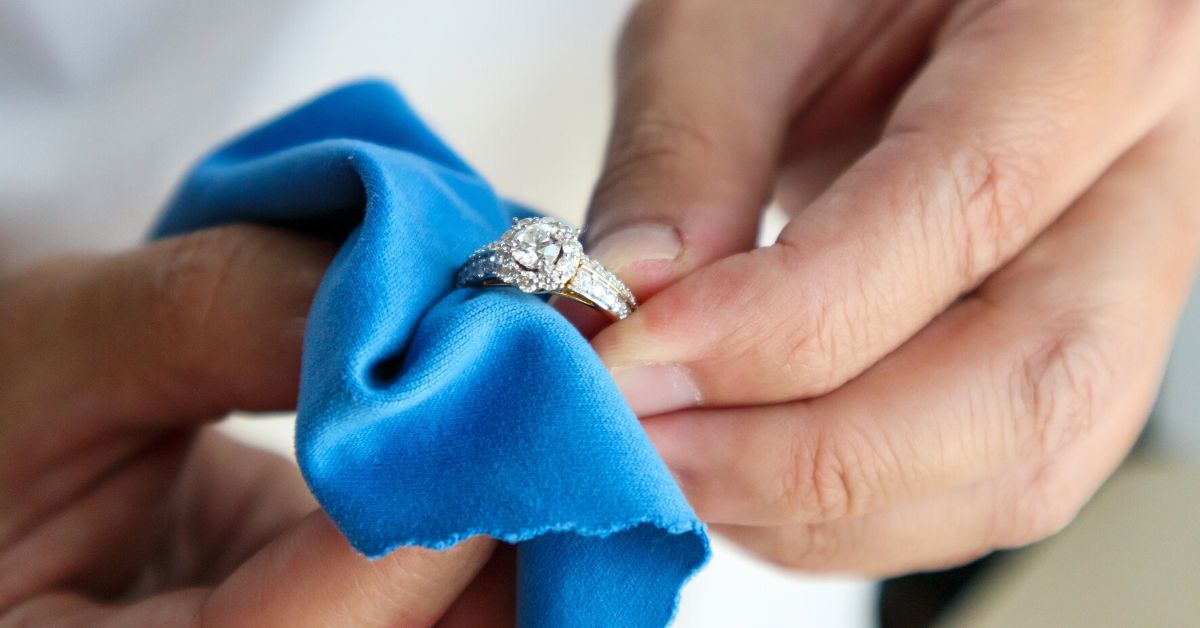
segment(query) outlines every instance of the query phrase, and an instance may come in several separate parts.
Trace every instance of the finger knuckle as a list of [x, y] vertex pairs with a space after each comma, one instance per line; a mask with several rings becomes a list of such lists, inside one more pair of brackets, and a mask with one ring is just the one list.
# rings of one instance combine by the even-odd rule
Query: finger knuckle
[[[782, 329], [775, 329], [778, 333], [775, 338], [784, 340], [765, 343], [766, 347], [776, 346], [782, 354], [779, 363], [779, 377], [791, 389], [785, 392], [799, 396], [822, 393], [833, 388], [832, 372], [836, 367], [836, 356], [839, 348], [835, 339], [827, 333], [828, 325], [828, 311], [819, 308], [808, 320], [808, 325], [791, 324]], [[822, 362], [822, 355], [827, 358]]]
[[[787, 315], [773, 317], [774, 325], [765, 325], [757, 341], [761, 347], [768, 347], [773, 357], [770, 363], [778, 365], [779, 379], [787, 383], [789, 396], [795, 397], [822, 394], [839, 386], [856, 369], [858, 348], [871, 345], [861, 334], [867, 326], [853, 315], [854, 308], [847, 306], [850, 292], [857, 291], [856, 303], [869, 303], [874, 299], [865, 282], [855, 280], [827, 286], [818, 282], [785, 293], [786, 300], [777, 311], [788, 311]], [[792, 242], [781, 241], [778, 245], [754, 251], [763, 254], [776, 252], [783, 258], [776, 263], [786, 269], [804, 268], [803, 255]]]
[[784, 485], [784, 493], [787, 511], [794, 520], [800, 522], [827, 521], [842, 519], [853, 514], [862, 483], [859, 477], [860, 467], [850, 447], [822, 432], [818, 431], [796, 439], [796, 450], [793, 455], [794, 462]]
[[[1046, 167], [1034, 156], [1041, 153], [1030, 145], [1035, 141], [1007, 128], [948, 137], [919, 123], [893, 129], [887, 140], [897, 155], [906, 155], [925, 172], [933, 172], [938, 178], [928, 184], [931, 193], [922, 195], [915, 204], [918, 225], [931, 268], [947, 266], [956, 270], [960, 286], [972, 286], [1017, 251], [1033, 230], [1040, 184], [1045, 178]], [[1017, 126], [1033, 128], [1046, 123], [1039, 120], [1030, 120]], [[945, 242], [956, 243], [948, 249]]]
[[967, 143], [964, 149], [949, 158], [949, 172], [952, 178], [955, 212], [950, 215], [962, 237], [963, 246], [960, 271], [964, 284], [969, 285], [976, 282], [1017, 251], [1029, 232], [1036, 201], [1035, 188], [1041, 169], [1025, 152], [1000, 148], [997, 142], [981, 140]]
[[[836, 312], [833, 305], [824, 300], [807, 302], [799, 316], [782, 317], [772, 335], [783, 343], [774, 345], [782, 349], [781, 374], [789, 381], [795, 383], [809, 383], [808, 389], [797, 391], [802, 394], [823, 393], [837, 385], [833, 375], [837, 372], [842, 346], [833, 330]], [[777, 342], [764, 342], [765, 346], [771, 346]]]
[[1023, 453], [1033, 456], [1054, 454], [1090, 431], [1099, 408], [1099, 398], [1109, 386], [1114, 376], [1112, 362], [1100, 341], [1093, 338], [1082, 324], [1067, 323], [1052, 326], [1040, 342], [1032, 345], [1033, 349], [1025, 353], [1013, 369], [1011, 389], [1014, 397], [1014, 417], [1025, 432], [1017, 442], [1031, 443], [1033, 451]]
[[163, 254], [148, 267], [150, 292], [148, 303], [151, 314], [148, 322], [164, 341], [163, 346], [169, 348], [166, 363], [178, 367], [199, 364], [202, 356], [212, 349], [204, 340], [214, 307], [225, 290], [240, 259], [252, 254], [259, 245], [259, 228], [242, 225], [232, 225], [209, 229], [178, 237], [165, 242]]

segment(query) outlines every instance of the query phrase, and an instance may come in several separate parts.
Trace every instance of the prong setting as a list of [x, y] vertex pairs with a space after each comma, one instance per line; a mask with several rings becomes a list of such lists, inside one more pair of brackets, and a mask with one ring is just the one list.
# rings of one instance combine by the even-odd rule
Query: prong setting
[[554, 218], [526, 218], [515, 221], [512, 227], [496, 242], [490, 247], [497, 253], [496, 275], [503, 281], [528, 293], [560, 291], [576, 273], [583, 258], [583, 249], [578, 239], [579, 231]]

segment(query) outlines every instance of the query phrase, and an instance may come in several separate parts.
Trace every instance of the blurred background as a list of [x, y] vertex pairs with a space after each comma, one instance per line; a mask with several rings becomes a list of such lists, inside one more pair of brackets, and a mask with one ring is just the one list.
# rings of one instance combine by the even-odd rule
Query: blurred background
[[[0, 269], [8, 270], [40, 258], [80, 250], [116, 250], [136, 244], [186, 168], [213, 145], [333, 85], [364, 76], [384, 77], [399, 86], [441, 135], [505, 194], [579, 225], [600, 163], [611, 105], [611, 50], [630, 1], [364, 1], [272, 0], [211, 2], [0, 0]], [[952, 626], [1200, 626], [1200, 536], [1194, 530], [1200, 516], [1200, 299], [1193, 295], [1151, 427], [1133, 457], [1066, 532], [1040, 545], [950, 572], [907, 577], [883, 584], [850, 578], [812, 577], [775, 570], [716, 538], [713, 564], [686, 588], [678, 626]], [[291, 417], [236, 417], [227, 428], [244, 439], [291, 455]], [[772, 240], [782, 221], [773, 214], [764, 226], [763, 241]]]

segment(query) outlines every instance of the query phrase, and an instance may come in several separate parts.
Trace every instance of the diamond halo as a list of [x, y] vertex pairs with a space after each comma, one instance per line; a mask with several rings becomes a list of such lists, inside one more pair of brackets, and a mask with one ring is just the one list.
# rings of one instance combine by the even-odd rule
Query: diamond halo
[[503, 281], [527, 293], [560, 291], [576, 273], [583, 258], [583, 251], [578, 239], [579, 231], [558, 220], [550, 218], [528, 218], [515, 221], [512, 227], [491, 247], [497, 254], [496, 275]]

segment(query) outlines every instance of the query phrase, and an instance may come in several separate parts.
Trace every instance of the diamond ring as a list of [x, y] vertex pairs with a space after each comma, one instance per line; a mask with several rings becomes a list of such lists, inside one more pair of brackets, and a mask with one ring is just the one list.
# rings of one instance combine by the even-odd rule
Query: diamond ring
[[527, 293], [553, 293], [567, 297], [604, 312], [618, 320], [627, 317], [637, 306], [636, 300], [625, 284], [595, 260], [584, 254], [579, 239], [579, 231], [554, 218], [514, 219], [513, 226], [497, 240], [480, 248], [471, 255], [457, 274], [455, 282], [458, 287], [475, 286], [511, 286]]

